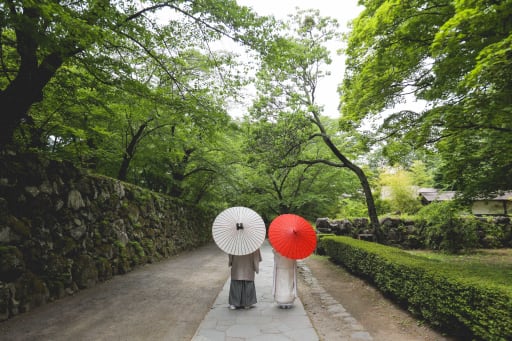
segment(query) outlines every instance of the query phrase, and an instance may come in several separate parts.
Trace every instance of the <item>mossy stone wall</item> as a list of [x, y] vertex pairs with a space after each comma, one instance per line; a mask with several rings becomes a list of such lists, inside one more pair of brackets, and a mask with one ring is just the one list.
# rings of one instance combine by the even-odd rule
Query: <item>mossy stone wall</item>
[[210, 241], [212, 217], [199, 211], [193, 207], [188, 207], [172, 199], [110, 178], [90, 175], [68, 163], [48, 160], [33, 154], [2, 154], [0, 158], [0, 321], [30, 310], [35, 307], [95, 285], [116, 275], [125, 273], [140, 265], [156, 261], [186, 250], [193, 249]]

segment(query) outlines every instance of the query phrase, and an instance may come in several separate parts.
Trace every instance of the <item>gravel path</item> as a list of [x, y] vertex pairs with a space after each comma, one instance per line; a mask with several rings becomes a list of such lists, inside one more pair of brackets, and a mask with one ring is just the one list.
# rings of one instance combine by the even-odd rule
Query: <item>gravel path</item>
[[127, 274], [119, 276], [72, 296], [56, 301], [14, 318], [0, 323], [0, 340], [50, 340], [54, 341], [65, 340], [97, 341], [104, 340], [190, 340], [229, 276], [227, 256], [212, 243], [191, 252], [187, 252], [160, 262], [143, 266]]

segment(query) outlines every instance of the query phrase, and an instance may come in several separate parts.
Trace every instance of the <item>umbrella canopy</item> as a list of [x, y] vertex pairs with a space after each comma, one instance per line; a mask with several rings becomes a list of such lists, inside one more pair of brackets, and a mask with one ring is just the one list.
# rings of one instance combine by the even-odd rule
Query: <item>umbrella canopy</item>
[[213, 239], [219, 248], [228, 254], [237, 255], [244, 255], [249, 254], [260, 248], [264, 241], [266, 232], [264, 220], [254, 211], [245, 207], [231, 207], [221, 212], [215, 219], [213, 223], [212, 230]]
[[310, 223], [300, 216], [292, 214], [283, 214], [274, 219], [269, 226], [269, 240], [274, 249], [280, 254], [285, 257], [293, 259], [302, 259], [307, 257], [316, 249], [317, 239], [316, 233]]

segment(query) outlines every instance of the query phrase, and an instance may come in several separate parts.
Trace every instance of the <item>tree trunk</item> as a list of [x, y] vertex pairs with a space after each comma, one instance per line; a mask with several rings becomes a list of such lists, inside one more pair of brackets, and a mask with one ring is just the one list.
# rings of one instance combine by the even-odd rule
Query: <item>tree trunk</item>
[[332, 142], [329, 137], [324, 135], [324, 141], [333, 152], [344, 165], [358, 176], [358, 178], [362, 186], [366, 201], [369, 216], [372, 227], [377, 235], [380, 225], [374, 201], [370, 186], [367, 178], [362, 169], [357, 166], [348, 160], [336, 147]]
[[132, 137], [130, 141], [123, 154], [123, 158], [118, 174], [117, 180], [126, 181], [128, 171], [130, 163], [134, 156], [137, 146], [139, 142], [142, 137], [142, 135], [148, 124], [148, 122], [141, 125], [136, 133]]
[[378, 229], [380, 225], [375, 205], [370, 185], [366, 176], [362, 170], [358, 167], [354, 165], [354, 168], [348, 167], [350, 169], [357, 175], [363, 188], [367, 205], [368, 213], [370, 218], [371, 224], [378, 237]]
[[313, 117], [313, 122], [320, 130], [322, 138], [324, 142], [334, 154], [342, 163], [346, 167], [356, 174], [362, 186], [366, 201], [368, 211], [368, 215], [370, 219], [371, 225], [376, 236], [379, 240], [380, 225], [376, 209], [375, 204], [369, 183], [367, 178], [363, 170], [346, 158], [334, 144], [326, 133], [325, 129], [320, 120], [318, 113], [312, 111]]
[[39, 89], [39, 95], [33, 85], [29, 85], [24, 81], [20, 80], [14, 82], [4, 91], [0, 92], [0, 106], [2, 109], [0, 129], [0, 146], [6, 146], [12, 143], [15, 130], [24, 120], [28, 120], [28, 111], [33, 104], [41, 100], [42, 96], [42, 88]]
[[38, 67], [37, 62], [36, 49], [27, 41], [27, 46], [24, 50], [19, 71], [15, 79], [2, 91], [0, 91], [0, 108], [2, 108], [0, 119], [0, 148], [8, 145], [13, 142], [14, 132], [23, 121], [28, 119], [28, 111], [34, 103], [40, 102], [43, 98], [43, 90], [63, 62], [61, 56], [54, 54], [48, 55]]

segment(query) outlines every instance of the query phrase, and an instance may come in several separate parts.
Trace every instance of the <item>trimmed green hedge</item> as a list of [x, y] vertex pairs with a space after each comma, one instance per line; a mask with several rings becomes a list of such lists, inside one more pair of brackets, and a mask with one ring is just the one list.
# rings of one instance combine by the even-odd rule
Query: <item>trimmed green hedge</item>
[[464, 339], [485, 340], [512, 340], [512, 285], [495, 284], [462, 266], [454, 267], [447, 264], [413, 255], [396, 248], [346, 237], [328, 236], [319, 239], [319, 247], [334, 261], [342, 265], [352, 272], [374, 283], [378, 289], [399, 303], [403, 305], [414, 314], [445, 331]]

